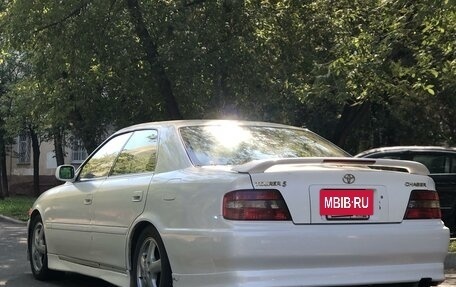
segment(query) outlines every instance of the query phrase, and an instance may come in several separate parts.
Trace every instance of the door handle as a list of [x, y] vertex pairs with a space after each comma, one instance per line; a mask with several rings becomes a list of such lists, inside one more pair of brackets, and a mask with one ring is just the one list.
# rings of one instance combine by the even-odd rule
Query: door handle
[[131, 200], [133, 201], [131, 202], [141, 202], [143, 197], [143, 191], [136, 191], [132, 193], [134, 194], [133, 195]]
[[84, 205], [91, 205], [93, 200], [93, 194], [87, 194], [83, 201]]

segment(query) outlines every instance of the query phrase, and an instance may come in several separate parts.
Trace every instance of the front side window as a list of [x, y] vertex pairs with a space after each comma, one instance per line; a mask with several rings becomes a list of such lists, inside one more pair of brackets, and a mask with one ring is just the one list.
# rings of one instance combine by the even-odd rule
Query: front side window
[[344, 157], [349, 155], [333, 144], [307, 130], [288, 128], [260, 126], [224, 125], [212, 125], [210, 126], [192, 126], [180, 128], [180, 133], [189, 156], [194, 164], [199, 166], [212, 165], [233, 165], [242, 164], [253, 160], [281, 158], [312, 157]]
[[111, 175], [117, 175], [151, 172], [155, 170], [157, 155], [157, 131], [153, 130], [141, 130], [139, 131], [135, 131], [120, 154], [114, 166]]
[[399, 160], [403, 159], [403, 155], [400, 153], [382, 153], [378, 154], [374, 154], [373, 156], [367, 156], [370, 157], [374, 158], [389, 159], [394, 159]]
[[90, 179], [106, 177], [110, 172], [114, 162], [127, 141], [131, 135], [131, 132], [126, 134], [122, 134], [113, 138], [103, 145], [88, 161], [83, 167], [79, 175], [80, 179]]

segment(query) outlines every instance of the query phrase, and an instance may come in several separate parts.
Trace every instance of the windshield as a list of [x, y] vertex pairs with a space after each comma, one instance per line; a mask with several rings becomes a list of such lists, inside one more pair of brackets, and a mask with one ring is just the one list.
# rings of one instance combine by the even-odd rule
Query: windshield
[[301, 129], [261, 126], [223, 125], [210, 125], [208, 126], [193, 126], [183, 127], [179, 129], [187, 152], [193, 163], [198, 166], [217, 165], [236, 165], [246, 163], [253, 160], [283, 158], [310, 157], [344, 157], [349, 155], [333, 144], [313, 133], [309, 131]]

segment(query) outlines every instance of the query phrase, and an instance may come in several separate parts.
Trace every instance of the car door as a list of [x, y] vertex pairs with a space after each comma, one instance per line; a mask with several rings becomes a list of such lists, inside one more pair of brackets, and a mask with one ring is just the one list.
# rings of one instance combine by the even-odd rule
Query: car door
[[114, 137], [102, 145], [83, 165], [79, 171], [78, 177], [76, 181], [72, 183], [68, 183], [57, 194], [53, 203], [47, 212], [47, 218], [49, 218], [48, 231], [46, 235], [49, 243], [54, 249], [48, 251], [57, 254], [68, 261], [72, 261], [76, 263], [85, 263], [84, 261], [89, 259], [89, 253], [91, 245], [91, 227], [90, 223], [93, 211], [93, 195], [102, 185], [109, 173], [116, 158], [131, 134], [124, 134]]
[[157, 149], [157, 130], [139, 130], [134, 132], [117, 159], [109, 176], [95, 193], [93, 199], [92, 232], [93, 239], [92, 243], [91, 260], [100, 264], [101, 268], [124, 271], [126, 267], [127, 234], [134, 220], [143, 212], [148, 189], [155, 169]]

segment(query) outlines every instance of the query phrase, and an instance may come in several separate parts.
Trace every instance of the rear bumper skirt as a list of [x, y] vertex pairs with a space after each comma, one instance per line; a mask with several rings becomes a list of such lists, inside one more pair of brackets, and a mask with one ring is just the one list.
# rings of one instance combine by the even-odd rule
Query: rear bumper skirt
[[259, 223], [234, 223], [231, 229], [191, 230], [167, 230], [163, 236], [174, 274], [175, 287], [185, 286], [190, 287], [197, 286], [218, 287], [224, 286], [255, 287], [330, 286], [418, 282], [424, 277], [436, 282], [444, 280], [444, 261], [447, 253], [449, 237], [448, 230], [439, 220], [410, 220], [399, 224], [299, 225], [269, 222]]

